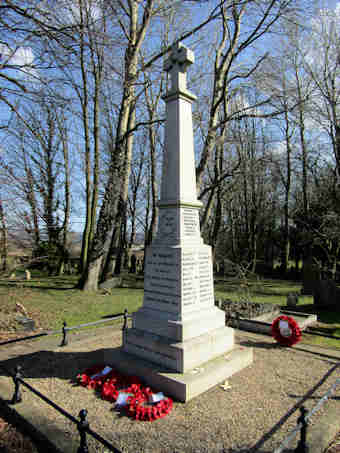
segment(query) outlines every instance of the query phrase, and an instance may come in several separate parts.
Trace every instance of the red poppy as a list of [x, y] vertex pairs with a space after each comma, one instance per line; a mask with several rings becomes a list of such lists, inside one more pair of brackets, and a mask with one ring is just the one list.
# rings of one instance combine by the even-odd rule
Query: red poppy
[[[276, 341], [282, 345], [287, 346], [291, 346], [299, 342], [302, 336], [301, 331], [296, 321], [292, 317], [281, 315], [273, 321], [271, 328], [272, 332], [272, 336], [276, 339]], [[283, 334], [280, 328], [280, 321], [284, 321], [287, 326], [287, 333]]]
[[124, 376], [113, 370], [104, 376], [100, 374], [106, 365], [97, 365], [85, 370], [83, 374], [78, 374], [77, 379], [80, 385], [99, 391], [103, 399], [112, 402], [116, 401], [120, 393], [128, 393], [133, 395], [127, 398], [127, 414], [137, 420], [152, 421], [165, 416], [171, 411], [173, 404], [172, 400], [169, 398], [162, 399], [156, 403], [152, 403], [153, 390], [149, 387], [143, 387], [139, 378], [135, 376]]

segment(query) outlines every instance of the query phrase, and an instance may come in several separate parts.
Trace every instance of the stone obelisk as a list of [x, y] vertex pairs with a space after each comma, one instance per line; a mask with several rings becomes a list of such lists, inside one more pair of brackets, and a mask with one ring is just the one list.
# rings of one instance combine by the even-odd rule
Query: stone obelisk
[[[158, 364], [164, 368], [160, 383], [170, 379], [172, 385], [165, 385], [165, 391], [169, 391], [179, 399], [186, 400], [200, 393], [251, 362], [251, 352], [245, 353], [238, 352], [242, 357], [237, 357], [237, 365], [230, 367], [235, 354], [233, 329], [225, 326], [225, 314], [214, 305], [213, 275], [211, 247], [204, 244], [200, 234], [199, 213], [202, 203], [197, 199], [192, 118], [192, 102], [197, 99], [186, 87], [187, 68], [194, 62], [194, 53], [179, 43], [172, 50], [169, 58], [165, 63], [165, 69], [171, 76], [171, 87], [164, 98], [166, 105], [165, 147], [163, 162], [161, 194], [159, 202], [159, 214], [157, 235], [151, 246], [146, 251], [143, 306], [132, 317], [132, 328], [125, 330], [123, 340], [123, 350], [150, 363]], [[189, 377], [196, 376], [200, 369], [202, 374], [196, 378], [196, 385], [188, 384]], [[167, 377], [165, 369], [172, 371], [171, 378]], [[229, 352], [228, 367], [225, 358]]]

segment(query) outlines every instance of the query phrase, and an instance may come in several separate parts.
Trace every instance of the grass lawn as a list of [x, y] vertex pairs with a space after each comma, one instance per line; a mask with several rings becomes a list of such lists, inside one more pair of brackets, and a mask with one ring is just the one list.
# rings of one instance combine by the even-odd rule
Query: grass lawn
[[[127, 308], [130, 313], [137, 310], [142, 304], [143, 298], [143, 278], [129, 275], [124, 278], [124, 283], [127, 287], [113, 289], [110, 293], [101, 291], [94, 293], [83, 292], [74, 288], [78, 278], [73, 276], [57, 277], [39, 277], [33, 274], [32, 280], [9, 281], [5, 280], [0, 281], [0, 330], [14, 330], [18, 328], [17, 323], [13, 321], [18, 314], [16, 304], [18, 303], [24, 306], [28, 313], [36, 322], [37, 326], [45, 330], [61, 328], [64, 319], [69, 326], [95, 321], [121, 313]], [[225, 280], [219, 279], [215, 282], [215, 295], [217, 299], [227, 298], [236, 301], [248, 300], [252, 301], [285, 305], [287, 295], [293, 292], [300, 293], [301, 283], [283, 280], [258, 279], [243, 281], [238, 279], [230, 278]], [[326, 334], [340, 336], [340, 313], [323, 311], [317, 314], [319, 322], [316, 327]], [[312, 335], [303, 334], [303, 342], [332, 347], [340, 347], [340, 341]], [[299, 305], [306, 305], [306, 311], [311, 312], [312, 296], [299, 296]]]
[[[300, 293], [301, 283], [284, 280], [260, 279], [247, 279], [247, 281], [243, 281], [235, 278], [231, 278], [227, 279], [217, 279], [215, 283], [215, 295], [217, 299], [227, 298], [236, 301], [249, 300], [254, 302], [269, 303], [281, 305], [285, 305], [287, 296], [290, 293]], [[312, 303], [312, 296], [299, 296], [299, 305], [308, 304]]]
[[[289, 281], [285, 280], [259, 279], [249, 279], [245, 282], [238, 279], [228, 278], [230, 279], [218, 280], [215, 283], [215, 295], [217, 299], [227, 298], [236, 301], [249, 300], [255, 302], [278, 304], [282, 306], [286, 305], [286, 298], [289, 293], [296, 293], [300, 294], [301, 286], [300, 282]], [[318, 323], [314, 328], [322, 332], [327, 335], [334, 335], [340, 337], [340, 312], [319, 311], [317, 314], [318, 318]], [[311, 335], [304, 333], [302, 337], [302, 342], [322, 346], [340, 348], [340, 340]], [[306, 313], [314, 313], [313, 300], [313, 296], [303, 296], [299, 295], [299, 306], [306, 305]]]
[[110, 294], [102, 292], [94, 293], [83, 292], [73, 288], [78, 280], [74, 277], [45, 277], [36, 280], [24, 281], [16, 283], [0, 281], [0, 312], [9, 315], [16, 311], [16, 303], [22, 304], [32, 318], [38, 322], [39, 327], [46, 329], [54, 329], [61, 328], [64, 319], [69, 326], [95, 321], [123, 312], [126, 307], [129, 312], [137, 310], [142, 304], [143, 293], [142, 289], [116, 288]]

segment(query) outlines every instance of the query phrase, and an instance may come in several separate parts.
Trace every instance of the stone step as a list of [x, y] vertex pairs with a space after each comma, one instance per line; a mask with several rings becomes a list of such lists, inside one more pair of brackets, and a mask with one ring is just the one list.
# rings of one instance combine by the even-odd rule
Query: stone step
[[203, 363], [231, 350], [234, 345], [234, 330], [229, 327], [223, 326], [193, 338], [180, 342], [173, 341], [165, 337], [149, 333], [149, 332], [133, 328], [124, 330], [123, 343], [123, 347], [126, 352], [140, 357], [154, 363], [166, 366], [171, 370], [182, 373], [195, 367], [199, 366]]
[[147, 379], [147, 383], [156, 391], [158, 389], [176, 400], [184, 402], [188, 401], [215, 386], [252, 363], [253, 359], [253, 352], [252, 348], [235, 345], [231, 350], [209, 361], [201, 363], [199, 367], [193, 368], [184, 373], [177, 373], [169, 370], [163, 367], [129, 354], [121, 349], [105, 350], [103, 359], [105, 363], [111, 364], [117, 369], [124, 373], [141, 377]]

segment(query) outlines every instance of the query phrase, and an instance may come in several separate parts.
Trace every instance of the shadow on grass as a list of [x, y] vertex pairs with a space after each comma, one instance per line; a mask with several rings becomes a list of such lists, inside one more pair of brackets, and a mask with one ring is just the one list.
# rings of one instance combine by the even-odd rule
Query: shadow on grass
[[[340, 324], [340, 312], [334, 311], [334, 307], [326, 307], [322, 308], [318, 307], [313, 304], [306, 304], [304, 305], [296, 306], [290, 311], [301, 313], [316, 314], [319, 322], [327, 324]], [[288, 307], [285, 305], [280, 305], [280, 309], [284, 310], [288, 310]], [[325, 328], [328, 332], [328, 327], [318, 327], [317, 330], [321, 331]]]
[[277, 343], [274, 343], [264, 342], [253, 340], [241, 340], [239, 343], [241, 346], [248, 347], [263, 349], [280, 349], [285, 348]]
[[251, 289], [252, 294], [256, 296], [264, 296], [269, 297], [267, 296], [286, 297], [289, 293], [289, 291], [270, 291], [263, 289]]
[[[26, 283], [28, 281], [18, 281], [16, 282], [0, 282], [0, 287], [18, 288], [22, 289], [23, 288], [27, 288], [29, 289], [42, 291], [47, 290], [55, 290], [62, 291], [66, 290], [77, 289], [77, 285], [75, 283], [71, 286], [61, 286], [48, 285], [42, 284], [44, 285], [35, 284], [37, 285]], [[70, 285], [70, 282], [66, 282], [69, 284]]]

